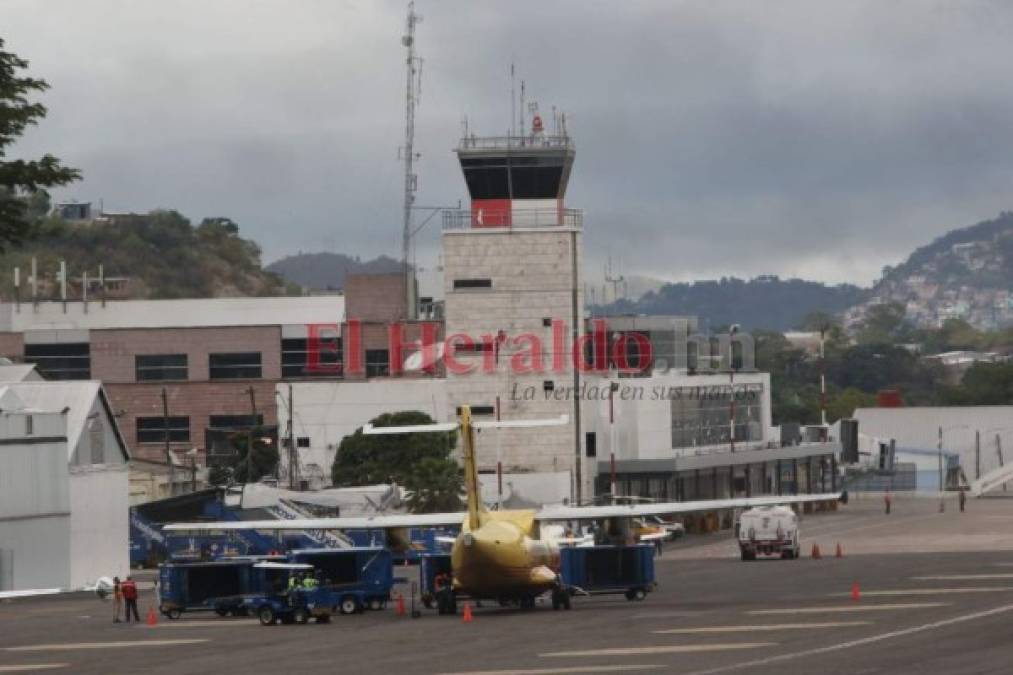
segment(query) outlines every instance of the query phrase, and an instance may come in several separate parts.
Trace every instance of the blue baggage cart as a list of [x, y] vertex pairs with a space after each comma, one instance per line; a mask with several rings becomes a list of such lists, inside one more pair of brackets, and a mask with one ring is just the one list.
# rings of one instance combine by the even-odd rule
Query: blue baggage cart
[[159, 566], [159, 608], [162, 614], [172, 619], [178, 619], [183, 612], [201, 611], [213, 611], [222, 616], [242, 613], [243, 596], [251, 590], [253, 560], [248, 560], [183, 563], [165, 563]]
[[390, 592], [394, 582], [392, 556], [388, 549], [369, 547], [356, 547], [344, 549], [303, 549], [290, 552], [289, 558], [292, 563], [311, 565], [318, 573], [321, 587], [335, 594], [338, 600], [336, 604], [344, 614], [353, 613], [366, 609], [381, 610], [390, 599]]
[[649, 543], [629, 546], [614, 546], [610, 545], [564, 548], [560, 550], [561, 575], [563, 583], [574, 592], [585, 592], [591, 595], [622, 594], [629, 600], [643, 600], [649, 592], [656, 587], [654, 564], [655, 547]]

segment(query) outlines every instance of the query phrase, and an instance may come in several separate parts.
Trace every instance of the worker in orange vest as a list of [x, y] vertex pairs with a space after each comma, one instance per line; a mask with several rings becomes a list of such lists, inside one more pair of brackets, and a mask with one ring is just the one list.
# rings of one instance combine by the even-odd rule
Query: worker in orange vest
[[130, 623], [131, 611], [137, 623], [140, 623], [139, 613], [137, 608], [138, 592], [136, 584], [129, 575], [121, 585], [121, 590], [125, 605], [125, 622]]

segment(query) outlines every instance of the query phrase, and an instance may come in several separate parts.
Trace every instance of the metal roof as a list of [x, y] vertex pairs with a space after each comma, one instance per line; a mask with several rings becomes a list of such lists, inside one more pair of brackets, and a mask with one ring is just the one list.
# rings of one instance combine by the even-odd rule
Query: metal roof
[[112, 427], [124, 460], [129, 460], [129, 453], [100, 382], [96, 381], [38, 381], [36, 382], [11, 382], [4, 385], [23, 401], [27, 409], [55, 412], [60, 412], [66, 409], [68, 462], [72, 460], [92, 408], [97, 398], [101, 404]]
[[31, 302], [22, 302], [19, 308], [10, 303], [0, 303], [0, 331], [20, 332], [34, 330], [81, 329], [177, 328], [198, 327], [301, 325], [316, 323], [340, 323], [344, 321], [345, 304], [343, 296], [328, 295], [320, 296], [278, 297], [108, 301], [103, 308], [101, 302], [91, 301], [85, 305], [79, 301], [57, 302], [41, 302], [34, 307]]

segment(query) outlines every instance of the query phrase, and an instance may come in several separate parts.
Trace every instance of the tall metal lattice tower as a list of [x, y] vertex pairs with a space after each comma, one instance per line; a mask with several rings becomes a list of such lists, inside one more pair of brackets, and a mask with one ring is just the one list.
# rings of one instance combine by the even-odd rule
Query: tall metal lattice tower
[[422, 60], [415, 54], [415, 25], [422, 21], [422, 17], [415, 13], [414, 0], [409, 4], [405, 34], [402, 38], [402, 45], [407, 49], [406, 68], [406, 118], [405, 141], [400, 153], [404, 163], [404, 201], [402, 254], [403, 274], [403, 285], [406, 319], [416, 319], [417, 307], [410, 257], [411, 219], [418, 183], [417, 176], [414, 172], [414, 162], [421, 156], [414, 151], [415, 111], [420, 99]]

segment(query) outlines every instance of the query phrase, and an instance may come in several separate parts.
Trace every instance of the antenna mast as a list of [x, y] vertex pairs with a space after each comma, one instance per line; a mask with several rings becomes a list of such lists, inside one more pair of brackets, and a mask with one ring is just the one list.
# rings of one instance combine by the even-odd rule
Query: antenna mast
[[612, 284], [613, 290], [613, 302], [618, 301], [618, 288], [621, 283], [625, 286], [625, 280], [624, 276], [620, 274], [613, 276], [612, 263], [612, 259], [609, 255], [607, 266], [605, 272], [605, 279], [606, 283]]
[[404, 185], [404, 215], [402, 248], [403, 278], [406, 319], [414, 319], [416, 315], [416, 307], [409, 256], [410, 248], [412, 210], [417, 189], [417, 176], [414, 172], [414, 161], [419, 158], [414, 149], [415, 110], [419, 100], [421, 85], [421, 59], [415, 55], [415, 27], [423, 18], [414, 11], [414, 1], [409, 2], [406, 31], [402, 39], [402, 45], [407, 48], [406, 69], [406, 119], [405, 142], [402, 149], [405, 172]]

